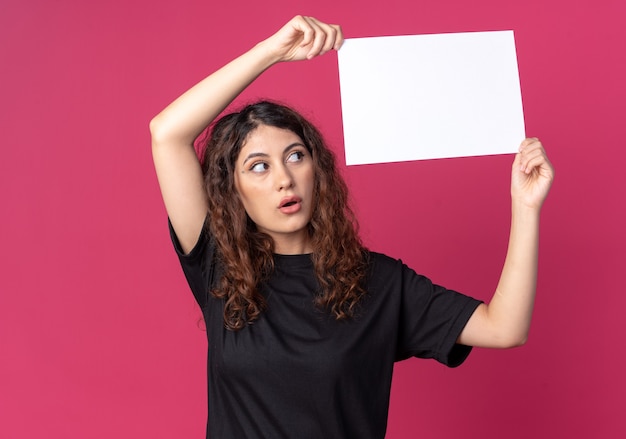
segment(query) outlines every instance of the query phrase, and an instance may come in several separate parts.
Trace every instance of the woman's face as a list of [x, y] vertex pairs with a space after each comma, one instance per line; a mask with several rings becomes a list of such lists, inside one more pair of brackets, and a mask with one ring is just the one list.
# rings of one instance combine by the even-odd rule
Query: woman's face
[[311, 253], [307, 226], [312, 216], [314, 180], [314, 167], [312, 157], [299, 136], [288, 130], [261, 125], [250, 133], [241, 150], [235, 164], [235, 187], [247, 213], [259, 230], [270, 235], [274, 239], [276, 253], [287, 254]]

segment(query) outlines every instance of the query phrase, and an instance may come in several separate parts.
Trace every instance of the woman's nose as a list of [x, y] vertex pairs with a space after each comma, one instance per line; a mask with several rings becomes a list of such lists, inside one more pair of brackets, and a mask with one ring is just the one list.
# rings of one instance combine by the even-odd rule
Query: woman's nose
[[279, 191], [293, 187], [294, 183], [293, 177], [289, 169], [285, 166], [274, 167], [275, 171], [275, 177], [276, 187]]

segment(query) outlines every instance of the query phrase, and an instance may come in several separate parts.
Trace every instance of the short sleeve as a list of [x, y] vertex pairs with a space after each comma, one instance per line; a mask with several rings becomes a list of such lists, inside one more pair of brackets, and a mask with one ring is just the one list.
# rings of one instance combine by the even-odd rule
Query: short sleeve
[[168, 225], [172, 242], [187, 281], [197, 302], [203, 310], [207, 307], [209, 298], [209, 291], [215, 276], [215, 248], [213, 240], [209, 238], [206, 227], [203, 228], [197, 242], [193, 248], [189, 253], [185, 254], [180, 244], [177, 236], [169, 220]]
[[461, 364], [468, 356], [472, 348], [468, 346], [456, 344], [457, 339], [471, 316], [481, 302], [470, 297], [434, 284], [427, 278], [416, 273], [406, 265], [402, 264], [402, 291], [399, 315], [398, 342], [396, 354], [396, 360], [402, 360], [413, 356], [421, 358], [432, 358], [450, 367], [455, 367]]

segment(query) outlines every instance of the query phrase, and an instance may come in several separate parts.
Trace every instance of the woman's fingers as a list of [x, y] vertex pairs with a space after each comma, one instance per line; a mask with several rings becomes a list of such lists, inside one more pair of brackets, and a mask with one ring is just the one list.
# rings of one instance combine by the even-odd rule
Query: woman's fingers
[[313, 17], [301, 16], [295, 16], [286, 26], [298, 35], [290, 42], [297, 45], [289, 48], [288, 53], [284, 60], [310, 59], [324, 54], [333, 49], [338, 49], [343, 42], [343, 37], [340, 26], [327, 24], [318, 20]]
[[305, 19], [309, 25], [312, 32], [312, 41], [309, 42], [311, 43], [305, 46], [309, 48], [306, 58], [310, 59], [320, 54], [323, 46], [326, 39], [326, 35], [325, 31], [323, 27], [323, 23], [321, 23], [312, 17], [305, 17]]
[[548, 193], [554, 177], [554, 170], [549, 160], [541, 142], [536, 138], [530, 138], [524, 140], [520, 146], [519, 152], [516, 156], [513, 167], [511, 186], [511, 192], [514, 199], [521, 201], [524, 205], [535, 208], [540, 208]]
[[536, 138], [529, 138], [524, 140], [520, 146], [520, 171], [529, 174], [537, 167], [546, 162], [547, 158], [542, 143]]
[[306, 57], [310, 59], [316, 56], [322, 55], [333, 49], [338, 49], [341, 45], [343, 41], [343, 37], [340, 26], [327, 24], [320, 21], [312, 17], [305, 17], [311, 28], [314, 32], [314, 35], [311, 47]]

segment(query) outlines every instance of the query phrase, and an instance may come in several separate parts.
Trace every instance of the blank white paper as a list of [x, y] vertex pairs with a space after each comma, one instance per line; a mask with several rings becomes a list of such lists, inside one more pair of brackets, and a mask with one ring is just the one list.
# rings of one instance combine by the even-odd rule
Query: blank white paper
[[350, 165], [512, 153], [516, 152], [525, 135], [522, 101], [513, 31], [494, 31], [423, 35], [378, 37], [346, 39], [338, 54], [340, 84], [346, 163]]

